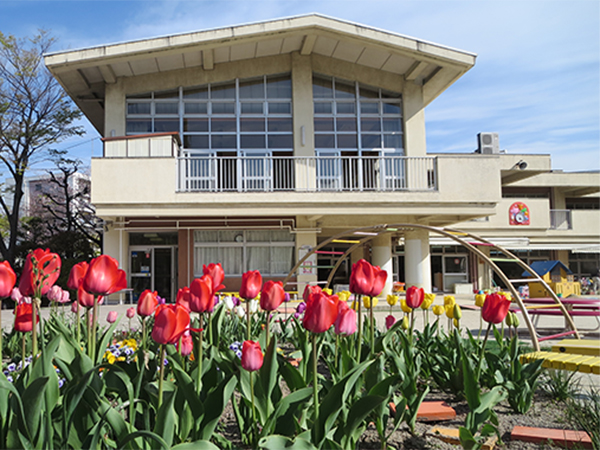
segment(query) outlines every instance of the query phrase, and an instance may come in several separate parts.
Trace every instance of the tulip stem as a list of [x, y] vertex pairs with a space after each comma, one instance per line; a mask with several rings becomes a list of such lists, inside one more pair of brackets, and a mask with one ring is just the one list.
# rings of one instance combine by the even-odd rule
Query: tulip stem
[[266, 346], [268, 349], [269, 343], [270, 325], [271, 311], [267, 311], [266, 330]]
[[316, 343], [317, 337], [315, 333], [312, 334], [312, 341], [313, 363], [313, 384], [314, 410], [314, 415], [315, 419], [314, 423], [317, 423], [319, 402], [318, 399], [318, 383], [317, 385], [318, 378], [318, 374], [317, 369], [318, 365], [317, 342]]
[[410, 327], [409, 338], [409, 342], [412, 346], [413, 340], [414, 320], [414, 309], [413, 309], [410, 314]]
[[32, 361], [37, 355], [38, 349], [37, 336], [36, 309], [37, 307], [36, 298], [33, 298], [32, 301]]
[[256, 443], [257, 434], [256, 425], [255, 400], [254, 389], [253, 371], [250, 371], [249, 376], [250, 374], [250, 380], [252, 411], [252, 437], [253, 443], [252, 441], [253, 447]]
[[22, 348], [22, 357], [21, 366], [24, 371], [25, 366], [26, 354], [26, 333], [24, 332], [22, 332], [22, 340], [21, 344]]
[[92, 330], [92, 354], [91, 358], [93, 363], [95, 364], [96, 360], [96, 335], [97, 331], [96, 327], [97, 323], [97, 318], [98, 298], [94, 295], [94, 300], [92, 316], [92, 322], [91, 326]]
[[251, 326], [250, 307], [250, 300], [246, 298], [246, 309], [247, 329], [247, 340], [251, 340]]
[[[200, 394], [202, 386], [202, 380], [203, 358], [203, 332], [199, 331], [198, 347], [198, 351], [197, 355], [198, 359], [197, 387], [198, 394]], [[199, 329], [201, 330], [203, 326], [203, 315], [201, 312], [199, 315]]]
[[91, 359], [92, 357], [92, 346], [91, 329], [90, 312], [89, 308], [86, 308], [86, 317], [87, 331], [88, 351], [88, 355]]
[[212, 314], [209, 312], [208, 311], [207, 318], [207, 335], [208, 345], [211, 346], [212, 346]]
[[479, 380], [480, 372], [482, 364], [483, 357], [484, 355], [484, 351], [489, 335], [490, 330], [492, 325], [491, 321], [488, 325], [482, 346], [480, 350], [476, 372], [476, 378], [475, 378], [478, 383]]
[[361, 300], [360, 295], [356, 294], [355, 293], [356, 302], [358, 306], [357, 308], [358, 314], [358, 324], [357, 355], [357, 360], [360, 364], [361, 359], [362, 337], [362, 328], [361, 305]]
[[80, 333], [80, 318], [79, 303], [77, 308], [76, 315], [76, 327], [77, 345], [79, 349], [80, 347], [81, 338]]
[[164, 370], [164, 366], [165, 348], [164, 344], [160, 344], [160, 357], [159, 361], [160, 367], [159, 373], [158, 394], [158, 409], [161, 406], [163, 397], [163, 386]]
[[371, 354], [374, 354], [374, 329], [373, 302], [373, 297], [371, 297], [370, 300], [369, 317], [370, 315], [370, 338], [371, 350]]

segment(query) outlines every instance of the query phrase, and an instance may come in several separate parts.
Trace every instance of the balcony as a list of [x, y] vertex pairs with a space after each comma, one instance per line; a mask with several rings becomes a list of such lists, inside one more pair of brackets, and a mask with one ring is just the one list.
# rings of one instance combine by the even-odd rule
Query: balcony
[[407, 191], [416, 192], [437, 191], [437, 157], [413, 157], [391, 156], [368, 157], [332, 156], [294, 157], [273, 156], [267, 153], [233, 157], [226, 157], [211, 155], [202, 156], [187, 154], [177, 158], [178, 174], [177, 187], [179, 192], [280, 192], [285, 191], [308, 192], [360, 192], [371, 191], [388, 192]]
[[572, 214], [571, 210], [550, 210], [550, 229], [555, 230], [569, 230], [573, 229]]

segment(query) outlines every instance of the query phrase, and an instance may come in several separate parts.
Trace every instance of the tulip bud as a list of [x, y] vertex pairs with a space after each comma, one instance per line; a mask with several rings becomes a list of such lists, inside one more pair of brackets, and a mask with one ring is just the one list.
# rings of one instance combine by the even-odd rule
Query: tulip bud
[[401, 325], [404, 330], [408, 330], [409, 328], [409, 321], [407, 316], [404, 316], [402, 320], [402, 325]]
[[454, 317], [454, 304], [449, 304], [444, 306], [446, 315], [449, 319], [453, 319]]
[[74, 301], [71, 305], [71, 311], [74, 313], [78, 313], [79, 309], [79, 303], [76, 301]]
[[126, 310], [126, 314], [127, 318], [131, 319], [135, 316], [136, 312], [136, 309], [132, 307], [131, 307]]
[[453, 324], [455, 328], [460, 328], [460, 324], [458, 319], [454, 318], [456, 319], [453, 319]]
[[460, 320], [462, 317], [462, 311], [459, 305], [455, 303], [454, 307], [453, 316], [455, 319]]
[[520, 324], [520, 322], [519, 318], [517, 314], [513, 312], [514, 313], [511, 313], [513, 317], [512, 320], [513, 326], [514, 328], [518, 328]]
[[401, 308], [404, 313], [408, 314], [412, 312], [412, 308], [408, 307], [408, 306], [405, 299], [401, 299]]
[[508, 312], [508, 313], [505, 318], [505, 322], [508, 327], [511, 327], [513, 322], [512, 319], [513, 319], [512, 316], [511, 312]]
[[112, 324], [113, 323], [117, 320], [118, 315], [117, 311], [110, 311], [107, 316], [107, 322]]

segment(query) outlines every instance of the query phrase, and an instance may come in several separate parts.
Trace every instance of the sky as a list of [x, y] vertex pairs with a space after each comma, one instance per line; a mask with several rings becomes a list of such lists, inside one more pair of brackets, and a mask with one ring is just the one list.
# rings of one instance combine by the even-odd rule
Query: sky
[[[430, 104], [425, 111], [428, 153], [473, 152], [477, 147], [477, 133], [484, 132], [499, 132], [500, 148], [514, 154], [551, 154], [553, 169], [568, 171], [600, 170], [600, 2], [596, 0], [485, 0], [469, 1], [447, 0], [318, 0], [270, 0], [120, 1], [74, 0], [66, 1], [0, 0], [0, 32], [20, 37], [32, 36], [40, 28], [46, 29], [58, 39], [53, 51], [66, 50], [196, 31], [312, 13], [318, 13], [478, 54], [475, 66]], [[62, 143], [57, 148], [69, 149], [71, 155], [89, 163], [90, 157], [102, 154], [98, 136], [86, 120], [82, 122], [88, 134]]]

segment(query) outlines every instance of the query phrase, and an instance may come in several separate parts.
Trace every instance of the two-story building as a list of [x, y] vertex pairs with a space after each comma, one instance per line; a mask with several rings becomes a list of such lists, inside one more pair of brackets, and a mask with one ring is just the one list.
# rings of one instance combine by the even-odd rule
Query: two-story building
[[[283, 279], [301, 256], [327, 238], [346, 230], [383, 224], [421, 224], [439, 227], [462, 223], [475, 228], [493, 224], [493, 236], [502, 237], [508, 226], [501, 219], [513, 185], [526, 192], [530, 177], [550, 172], [550, 156], [502, 154], [489, 146], [479, 153], [428, 155], [426, 149], [424, 108], [475, 64], [475, 54], [357, 24], [317, 15], [298, 17], [47, 54], [45, 64], [105, 140], [103, 157], [92, 159], [92, 201], [105, 224], [104, 252], [117, 258], [128, 274], [134, 292], [151, 287], [168, 299], [202, 272], [203, 263], [220, 262], [225, 269], [227, 290], [237, 290], [243, 272], [258, 269], [266, 279]], [[454, 271], [442, 261], [437, 268], [437, 254], [426, 230], [407, 228], [375, 238], [367, 247], [354, 252], [335, 278], [340, 283], [347, 282], [349, 264], [364, 256], [407, 283], [431, 289], [438, 269], [442, 270], [442, 290], [460, 279], [444, 276]], [[319, 272], [332, 266], [325, 253], [309, 258], [286, 288], [292, 291], [318, 279]], [[569, 206], [535, 198], [531, 203], [535, 231], [549, 238], [550, 209], [565, 209]], [[597, 176], [591, 187], [573, 189], [565, 198], [573, 199], [598, 191]], [[324, 249], [335, 256], [345, 244], [337, 243]], [[495, 135], [483, 133], [483, 141]]]

